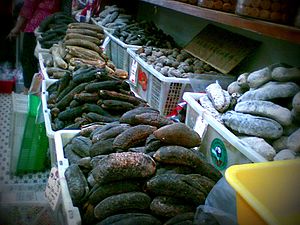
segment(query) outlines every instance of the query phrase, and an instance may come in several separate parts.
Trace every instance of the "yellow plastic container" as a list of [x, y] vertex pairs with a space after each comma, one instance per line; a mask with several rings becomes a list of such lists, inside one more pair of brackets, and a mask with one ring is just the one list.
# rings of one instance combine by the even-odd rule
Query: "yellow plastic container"
[[236, 191], [237, 215], [239, 225], [259, 225], [263, 224], [276, 225], [300, 225], [300, 159], [295, 160], [288, 160], [268, 162], [237, 165], [234, 165], [228, 168], [225, 173], [225, 177], [228, 182]]

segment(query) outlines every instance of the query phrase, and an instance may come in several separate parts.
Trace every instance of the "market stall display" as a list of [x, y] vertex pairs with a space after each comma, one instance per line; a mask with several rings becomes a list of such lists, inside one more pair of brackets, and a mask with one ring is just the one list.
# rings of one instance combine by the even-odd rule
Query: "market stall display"
[[60, 145], [64, 149], [57, 149], [58, 160], [63, 161], [67, 158], [69, 166], [62, 175], [66, 179], [74, 207], [78, 207], [81, 213], [82, 223], [86, 224], [99, 221], [104, 224], [109, 224], [114, 218], [123, 222], [127, 220], [134, 222], [139, 219], [139, 221], [155, 221], [155, 224], [161, 224], [171, 219], [176, 220], [180, 214], [191, 213], [185, 221], [192, 221], [197, 205], [202, 204], [209, 191], [222, 176], [215, 168], [208, 163], [198, 151], [192, 148], [201, 145], [201, 138], [196, 132], [181, 123], [176, 123], [158, 113], [155, 109], [142, 107], [134, 109], [123, 114], [119, 123], [110, 123], [103, 126], [84, 128], [78, 133], [66, 140], [62, 140], [63, 133], [57, 134], [55, 138], [60, 138]]
[[[204, 204], [206, 197], [227, 168], [234, 164], [289, 159], [299, 157], [299, 142], [300, 132], [299, 119], [300, 107], [299, 68], [281, 64], [271, 65], [260, 70], [241, 74], [236, 81], [232, 82], [235, 78], [218, 72], [216, 68], [192, 56], [185, 51], [174, 47], [175, 43], [172, 38], [164, 33], [151, 22], [132, 22], [131, 15], [124, 14], [124, 10], [112, 5], [100, 13], [98, 22], [94, 19], [93, 24], [72, 22], [65, 18], [60, 22], [67, 22], [59, 28], [53, 23], [42, 39], [43, 47], [49, 47], [49, 52], [40, 52], [39, 56], [42, 73], [46, 74], [42, 92], [43, 108], [48, 136], [52, 140], [51, 151], [55, 151], [55, 159], [51, 158], [52, 166], [58, 167], [60, 185], [59, 200], [54, 211], [63, 214], [63, 224], [157, 224], [195, 224], [195, 213], [198, 206]], [[174, 109], [183, 97], [185, 92], [195, 89], [191, 83], [193, 79], [199, 81], [197, 91], [206, 92], [196, 96], [192, 92], [193, 106], [188, 105], [186, 125], [175, 122], [166, 116]], [[233, 12], [233, 1], [198, 1], [199, 7], [203, 2], [213, 4], [215, 9]], [[101, 48], [106, 36], [109, 41], [106, 49]], [[227, 148], [228, 155], [223, 159], [223, 145]], [[195, 5], [197, 1], [180, 1]], [[190, 6], [192, 15], [197, 6]], [[58, 37], [61, 41], [52, 40], [52, 36]], [[66, 29], [64, 35], [60, 35], [62, 28]], [[42, 35], [37, 29], [36, 33], [41, 39]], [[205, 216], [214, 218], [210, 213]]]

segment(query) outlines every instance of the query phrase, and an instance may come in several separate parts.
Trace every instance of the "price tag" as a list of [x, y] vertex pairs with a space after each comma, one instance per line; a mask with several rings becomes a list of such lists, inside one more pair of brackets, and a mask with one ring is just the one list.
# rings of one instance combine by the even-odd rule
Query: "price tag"
[[55, 211], [56, 205], [57, 205], [60, 193], [60, 183], [59, 179], [58, 168], [54, 167], [51, 168], [53, 169], [51, 169], [47, 184], [45, 191], [45, 196], [49, 203], [53, 211], [54, 209]]
[[133, 82], [131, 83], [135, 85], [137, 84], [136, 77], [137, 69], [138, 65], [137, 61], [133, 60], [131, 66], [129, 78], [130, 82]]
[[203, 134], [207, 126], [207, 125], [203, 120], [201, 116], [198, 116], [196, 120], [196, 122], [194, 126], [194, 130], [201, 136], [199, 137], [203, 137]]
[[106, 47], [109, 43], [111, 39], [109, 38], [111, 37], [106, 37], [103, 42], [102, 47], [104, 49], [106, 49]]

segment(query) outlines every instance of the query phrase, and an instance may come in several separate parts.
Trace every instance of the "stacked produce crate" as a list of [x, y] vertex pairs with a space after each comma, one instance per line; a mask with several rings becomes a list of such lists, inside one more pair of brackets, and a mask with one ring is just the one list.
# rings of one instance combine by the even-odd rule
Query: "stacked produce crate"
[[[208, 158], [217, 163], [222, 161], [220, 156], [213, 154], [214, 149], [213, 142], [217, 138], [229, 143], [242, 144], [238, 148], [242, 153], [254, 162], [258, 161], [292, 159], [299, 157], [299, 142], [296, 141], [299, 134], [299, 121], [298, 108], [299, 86], [296, 84], [300, 74], [299, 68], [289, 66], [285, 64], [274, 64], [252, 72], [242, 74], [232, 83], [228, 86], [227, 90], [222, 89], [217, 83], [209, 85], [206, 89], [206, 93], [200, 94], [186, 93], [184, 98], [188, 103], [187, 118], [186, 123], [190, 128], [198, 129], [203, 138], [208, 135], [205, 139], [209, 144], [206, 149], [202, 149]], [[227, 153], [223, 164], [226, 165]], [[211, 126], [215, 133], [211, 135]], [[226, 153], [226, 148], [224, 148], [222, 152]], [[198, 128], [204, 125], [203, 129]], [[224, 140], [225, 132], [227, 137]], [[256, 155], [256, 160], [252, 157]], [[251, 152], [251, 156], [247, 155]], [[218, 153], [221, 155], [222, 151]]]

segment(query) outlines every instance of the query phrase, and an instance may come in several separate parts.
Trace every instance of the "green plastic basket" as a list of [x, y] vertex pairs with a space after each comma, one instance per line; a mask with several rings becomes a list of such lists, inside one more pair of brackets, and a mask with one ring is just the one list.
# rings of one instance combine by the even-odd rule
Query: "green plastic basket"
[[28, 95], [28, 112], [24, 131], [23, 136], [21, 147], [17, 165], [16, 174], [20, 174], [45, 170], [47, 166], [47, 155], [48, 145], [49, 145], [44, 122], [42, 118], [41, 112], [42, 106], [40, 97], [33, 95]]

